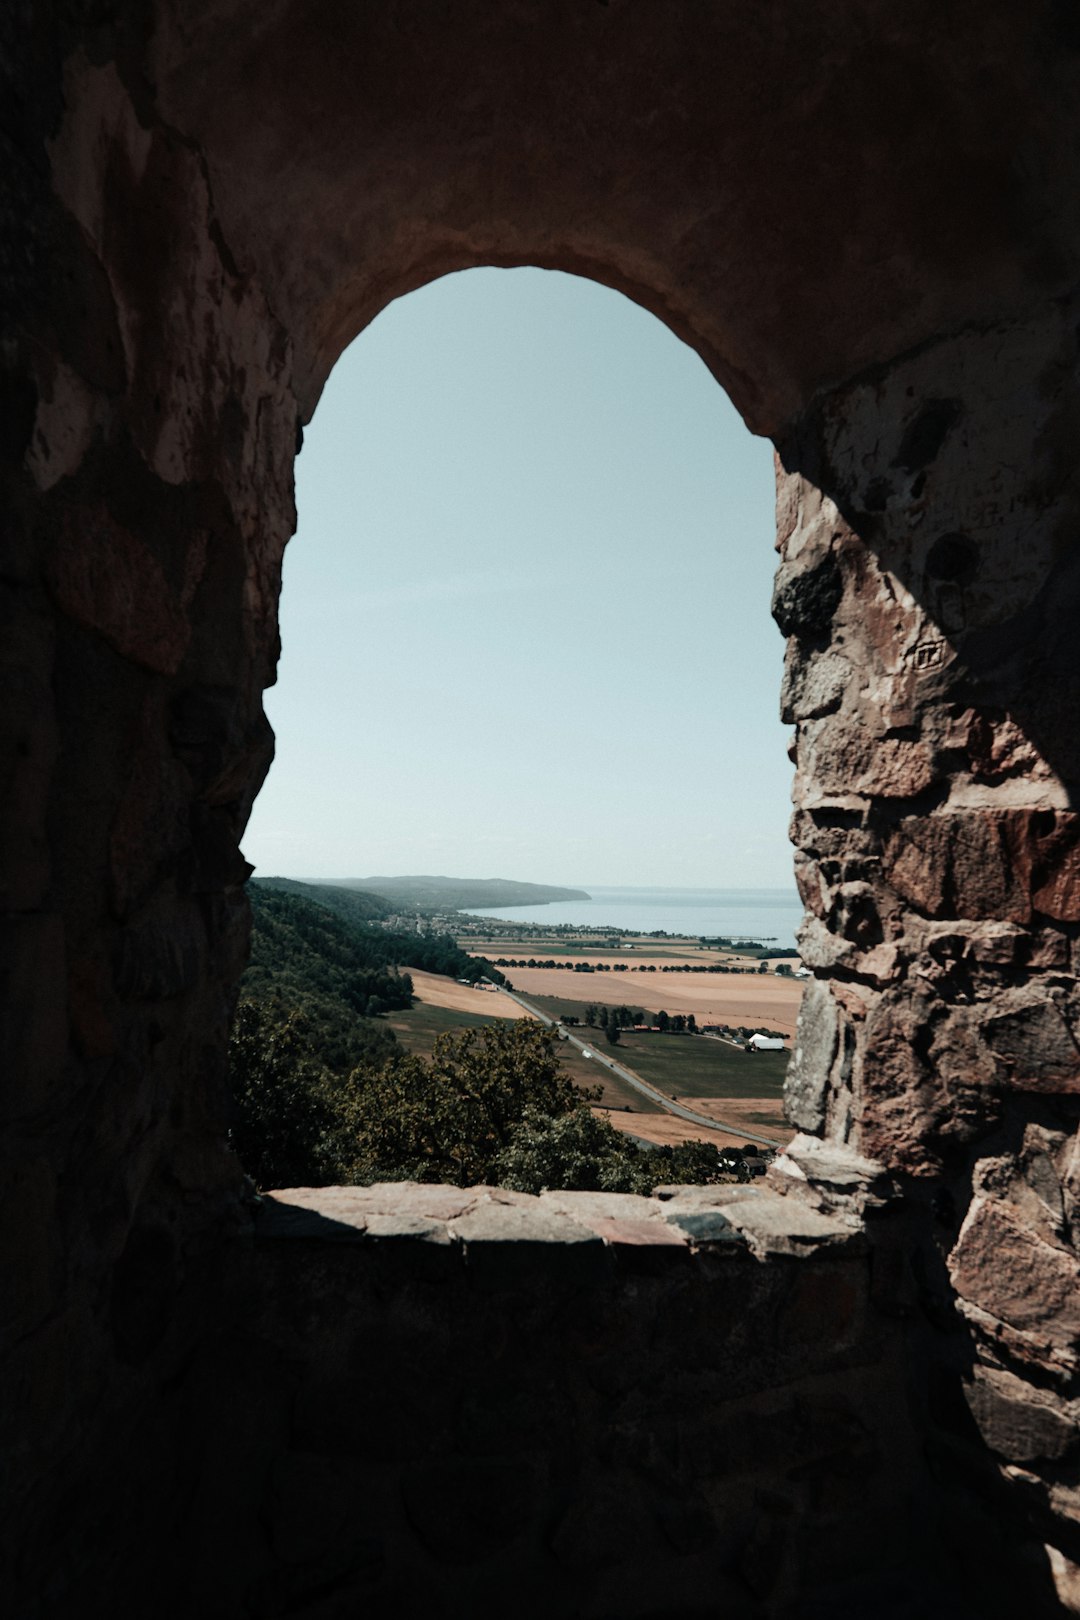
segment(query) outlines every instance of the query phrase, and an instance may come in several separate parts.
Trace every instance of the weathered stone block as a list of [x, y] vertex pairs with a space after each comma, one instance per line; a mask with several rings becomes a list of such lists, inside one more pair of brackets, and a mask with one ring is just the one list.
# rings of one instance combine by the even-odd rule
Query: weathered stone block
[[546, 1210], [536, 1198], [528, 1206], [484, 1200], [454, 1222], [451, 1229], [454, 1240], [463, 1244], [467, 1269], [483, 1287], [507, 1286], [512, 1278], [522, 1283], [530, 1271], [557, 1273], [560, 1278], [583, 1286], [589, 1279], [600, 1281], [606, 1265], [605, 1245], [594, 1231], [564, 1215]]
[[1080, 1092], [1080, 1053], [1070, 1027], [1071, 1023], [1080, 1024], [1080, 1010], [1075, 1010], [1059, 989], [1042, 999], [990, 1017], [983, 1026], [983, 1039], [1001, 1063], [1003, 1081], [1014, 1089], [1053, 1092]]
[[1011, 1462], [1060, 1461], [1076, 1448], [1080, 1431], [1075, 1415], [1063, 1413], [1053, 1397], [1003, 1369], [978, 1366], [965, 1390], [966, 1400], [982, 1435], [994, 1451]]
[[757, 1258], [806, 1254], [819, 1250], [855, 1252], [862, 1242], [862, 1232], [855, 1223], [821, 1213], [796, 1198], [777, 1196], [739, 1202], [727, 1207], [724, 1213], [728, 1221], [748, 1244]]
[[784, 636], [809, 640], [824, 639], [828, 637], [834, 615], [843, 595], [843, 577], [835, 557], [829, 552], [811, 563], [809, 558], [801, 559], [798, 569], [782, 569], [778, 575], [771, 606], [772, 615]]
[[840, 1030], [836, 1005], [826, 985], [815, 978], [807, 982], [800, 1008], [794, 1050], [785, 1080], [784, 1098], [786, 1119], [800, 1130], [813, 1133], [821, 1130], [825, 1122], [830, 1072], [839, 1050]]
[[894, 1194], [892, 1183], [883, 1166], [867, 1158], [848, 1145], [800, 1133], [775, 1160], [768, 1177], [781, 1191], [797, 1196], [802, 1192], [834, 1201], [847, 1199], [860, 1213], [868, 1207], [882, 1208]]
[[975, 1198], [949, 1260], [950, 1274], [963, 1308], [971, 1307], [1013, 1332], [1005, 1335], [1012, 1355], [1045, 1367], [1076, 1367], [1080, 1345], [1080, 1262], [1073, 1253], [1044, 1242], [1025, 1224], [1016, 1209], [997, 1199]]
[[1080, 821], [1075, 815], [1048, 811], [986, 811], [903, 820], [885, 842], [884, 873], [897, 892], [926, 915], [1028, 923], [1038, 915], [1065, 922], [1080, 920]]
[[729, 1217], [727, 1211], [714, 1208], [674, 1208], [668, 1218], [695, 1245], [718, 1245], [745, 1250], [748, 1246], [742, 1233]]
[[786, 657], [780, 704], [782, 721], [788, 725], [828, 715], [838, 708], [855, 675], [853, 668], [841, 654], [833, 653], [805, 656], [791, 649]]

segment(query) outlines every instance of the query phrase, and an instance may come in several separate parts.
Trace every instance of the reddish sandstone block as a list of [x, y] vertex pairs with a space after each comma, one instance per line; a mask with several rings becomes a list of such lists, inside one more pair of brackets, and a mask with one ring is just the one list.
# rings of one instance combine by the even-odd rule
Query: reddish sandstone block
[[1080, 1052], [1072, 1035], [1068, 1017], [1071, 1007], [1057, 994], [1016, 1007], [988, 1020], [984, 1030], [985, 1042], [998, 1060], [1008, 1085], [1017, 1090], [1055, 1093], [1080, 1091]]
[[1013, 1330], [1009, 1337], [1009, 1348], [1022, 1359], [1048, 1365], [1062, 1360], [1074, 1365], [1080, 1340], [1080, 1262], [1074, 1254], [1041, 1240], [1025, 1223], [1019, 1210], [1001, 1199], [976, 1199], [949, 1260], [950, 1275], [961, 1301]]

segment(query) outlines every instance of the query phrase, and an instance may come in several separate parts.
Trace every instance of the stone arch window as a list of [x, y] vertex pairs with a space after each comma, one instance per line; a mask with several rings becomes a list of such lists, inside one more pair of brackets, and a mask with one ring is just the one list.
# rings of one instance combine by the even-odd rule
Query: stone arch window
[[[774, 475], [769, 445], [752, 439], [695, 355], [646, 312], [596, 282], [537, 270], [483, 270], [448, 277], [391, 305], [337, 362], [297, 461], [298, 530], [286, 553], [281, 614], [284, 658], [266, 707], [276, 734], [276, 760], [243, 842], [260, 875], [298, 873], [334, 881], [362, 871], [505, 871], [615, 883], [623, 873], [638, 882], [684, 885], [721, 871], [741, 887], [790, 885], [789, 770], [777, 708], [780, 648], [768, 615]], [[558, 976], [530, 990], [571, 997], [592, 982]], [[622, 1001], [650, 1002], [646, 980], [616, 978]], [[777, 1099], [770, 1095], [771, 1140], [785, 1138]], [[591, 1083], [590, 1067], [572, 1052], [575, 1077]], [[779, 1014], [793, 1035], [794, 1005]]]
[[[291, 528], [294, 447], [337, 355], [389, 300], [451, 269], [529, 263], [591, 276], [633, 296], [693, 345], [753, 429], [774, 439], [779, 460], [777, 616], [788, 640], [784, 704], [797, 728], [795, 841], [814, 973], [788, 1102], [820, 1214], [858, 1185], [870, 1253], [855, 1274], [769, 1262], [753, 1273], [767, 1315], [805, 1330], [818, 1289], [835, 1288], [897, 1381], [851, 1376], [850, 1339], [823, 1359], [859, 1401], [843, 1455], [868, 1431], [892, 1466], [875, 1523], [903, 1527], [903, 1552], [875, 1540], [872, 1562], [883, 1583], [899, 1563], [948, 1610], [982, 1583], [987, 1613], [1008, 1589], [1030, 1613], [1077, 1602], [1075, 1137], [1078, 1081], [1076, 570], [1076, 31], [1061, 7], [990, 2], [973, 31], [964, 8], [852, 9], [813, 1], [792, 17], [697, 5], [354, 6], [330, 29], [323, 8], [286, 0], [255, 15], [245, 0], [186, 8], [155, 1], [35, 23], [14, 38], [13, 252], [6, 262], [5, 413], [3, 919], [8, 1195], [33, 1236], [12, 1244], [20, 1286], [5, 1352], [14, 1371], [18, 1578], [60, 1562], [49, 1601], [150, 1569], [178, 1503], [155, 1495], [154, 1436], [199, 1431], [174, 1405], [222, 1355], [244, 1368], [228, 1390], [273, 1389], [297, 1342], [268, 1256], [243, 1237], [239, 1173], [223, 1147], [223, 1039], [247, 931], [239, 841], [270, 751], [260, 698], [274, 671], [281, 554]], [[760, 1600], [778, 1616], [810, 1590], [827, 1604], [850, 1567], [783, 1497], [755, 1532], [778, 1581]], [[256, 1417], [238, 1441], [253, 1537], [274, 1515], [258, 1494], [271, 1473], [276, 1502], [304, 1500], [302, 1460], [274, 1473]], [[990, 1590], [910, 1504], [960, 1503], [1003, 1558]], [[608, 1423], [609, 1458], [713, 1455], [707, 1424], [668, 1430], [666, 1450]], [[264, 1594], [308, 1556], [299, 1515], [283, 1509]], [[242, 1341], [221, 1331], [221, 1300], [248, 1298], [283, 1327]], [[690, 1506], [661, 1533], [695, 1566], [703, 1520]], [[447, 1493], [430, 1473], [401, 1487], [409, 1523]], [[157, 1521], [124, 1511], [103, 1542], [95, 1504], [165, 1502]], [[698, 1211], [705, 1275], [722, 1225]], [[308, 1438], [326, 1435], [316, 1393], [299, 1410]], [[584, 1341], [597, 1347], [611, 1319], [580, 1312]], [[658, 1607], [637, 1564], [631, 1599]], [[319, 1279], [294, 1261], [289, 1288]]]
[[[479, 270], [442, 280], [390, 306], [339, 361], [308, 429], [297, 467], [298, 532], [286, 552], [281, 674], [266, 703], [277, 734], [277, 760], [263, 802], [286, 772], [309, 789], [304, 815], [314, 824], [284, 852], [261, 832], [261, 800], [244, 847], [261, 872], [308, 869], [318, 859], [325, 877], [346, 874], [365, 860], [365, 820], [382, 809], [377, 770], [357, 785], [336, 822], [316, 818], [342, 794], [334, 773], [348, 735], [335, 721], [355, 710], [358, 740], [365, 704], [378, 705], [380, 621], [399, 626], [398, 674], [421, 682], [400, 715], [359, 747], [409, 755], [408, 720], [418, 735], [415, 760], [460, 734], [460, 750], [500, 758], [499, 738], [486, 739], [489, 706], [507, 727], [526, 726], [567, 802], [583, 801], [590, 835], [603, 812], [592, 806], [589, 778], [598, 764], [629, 769], [613, 792], [636, 812], [654, 840], [711, 835], [720, 809], [736, 824], [719, 852], [711, 841], [699, 853], [708, 874], [770, 819], [776, 871], [789, 869], [786, 823], [790, 778], [776, 717], [780, 646], [766, 613], [771, 583], [773, 476], [768, 445], [747, 435], [696, 358], [627, 300], [577, 276]], [[527, 804], [529, 767], [514, 756], [513, 801], [469, 801], [478, 848], [446, 857], [437, 845], [415, 849], [411, 861], [532, 861], [531, 837], [545, 847], [545, 826], [520, 827]], [[644, 758], [680, 739], [696, 765], [694, 790], [679, 799], [680, 832], [652, 806], [662, 784], [651, 779]], [[727, 737], [722, 713], [703, 722], [677, 710], [689, 689], [700, 707], [702, 689], [714, 689], [752, 714], [745, 743]], [[542, 377], [523, 375], [530, 325], [550, 334], [537, 348], [556, 352]], [[397, 811], [416, 818], [424, 780], [407, 778]], [[484, 841], [492, 818], [520, 839], [508, 854]], [[590, 858], [573, 849], [546, 858], [582, 879]], [[327, 720], [324, 750], [303, 751], [321, 714]], [[754, 592], [761, 634], [753, 640], [742, 627]], [[515, 669], [514, 651], [542, 660], [540, 668]], [[598, 660], [589, 643], [610, 636], [611, 653]], [[497, 770], [479, 771], [486, 791], [498, 791]], [[596, 419], [615, 408], [626, 399], [624, 419]], [[341, 821], [347, 833], [323, 856]], [[453, 757], [437, 754], [442, 780]], [[628, 709], [636, 686], [643, 713]], [[419, 818], [418, 837], [438, 831]]]

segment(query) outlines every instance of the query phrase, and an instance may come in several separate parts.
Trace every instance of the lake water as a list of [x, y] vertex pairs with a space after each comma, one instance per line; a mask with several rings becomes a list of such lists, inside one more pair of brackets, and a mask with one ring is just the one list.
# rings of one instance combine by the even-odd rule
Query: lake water
[[472, 911], [470, 915], [523, 923], [584, 925], [647, 933], [657, 930], [696, 937], [702, 935], [764, 939], [783, 947], [793, 946], [803, 909], [795, 889], [677, 889], [589, 887], [590, 901], [573, 901]]

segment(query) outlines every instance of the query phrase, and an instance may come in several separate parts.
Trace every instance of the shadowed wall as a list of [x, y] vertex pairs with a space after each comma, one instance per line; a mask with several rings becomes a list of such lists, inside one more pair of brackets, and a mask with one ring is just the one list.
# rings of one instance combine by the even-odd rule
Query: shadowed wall
[[391, 299], [452, 268], [533, 263], [592, 276], [635, 297], [696, 348], [747, 420], [778, 446], [778, 622], [789, 639], [783, 705], [797, 725], [794, 837], [813, 983], [807, 996], [787, 1106], [800, 1129], [880, 1161], [899, 1186], [921, 1382], [943, 1393], [919, 1418], [949, 1437], [941, 1466], [999, 1488], [1066, 1601], [1080, 1557], [1075, 1213], [1080, 934], [1076, 561], [1078, 32], [1068, 7], [807, 4], [403, 4], [146, 4], [25, 6], [6, 29], [3, 465], [7, 516], [0, 587], [4, 1201], [13, 1280], [5, 1327], [14, 1503], [4, 1519], [42, 1613], [64, 1602], [42, 1582], [41, 1547], [79, 1569], [79, 1512], [110, 1434], [152, 1433], [158, 1393], [216, 1332], [221, 1256], [251, 1247], [225, 1132], [224, 1040], [248, 930], [239, 839], [273, 749], [260, 698], [274, 674], [281, 553], [293, 527], [292, 459], [327, 373], [344, 346]]

